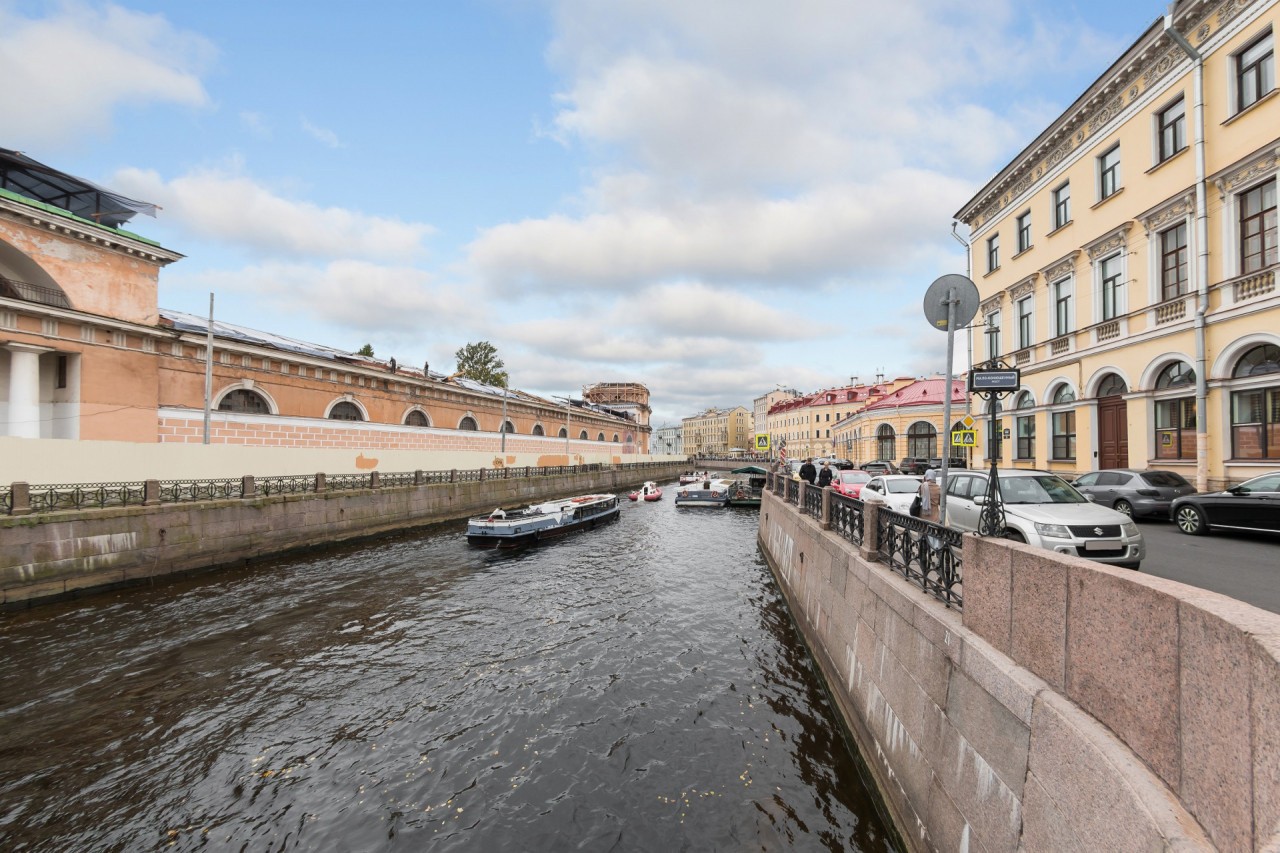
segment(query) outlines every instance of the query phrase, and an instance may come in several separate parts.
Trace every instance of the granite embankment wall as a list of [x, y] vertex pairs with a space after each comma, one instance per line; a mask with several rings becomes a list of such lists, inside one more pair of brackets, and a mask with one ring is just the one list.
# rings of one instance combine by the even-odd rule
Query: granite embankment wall
[[674, 477], [683, 467], [677, 462], [668, 467], [620, 468], [542, 476], [432, 484], [99, 509], [54, 512], [20, 516], [0, 516], [0, 605], [12, 608], [168, 575], [241, 563], [291, 551], [455, 520], [499, 506], [512, 507], [564, 495], [594, 492], [620, 492], [645, 480]]
[[[1280, 851], [1280, 617], [1214, 593], [1021, 545], [966, 535], [963, 546], [963, 616], [875, 562], [871, 540], [861, 550], [770, 492], [761, 506], [759, 540], [853, 737], [862, 752], [907, 843], [919, 851], [1138, 851], [1171, 850]], [[876, 513], [868, 504], [865, 529], [874, 530]]]

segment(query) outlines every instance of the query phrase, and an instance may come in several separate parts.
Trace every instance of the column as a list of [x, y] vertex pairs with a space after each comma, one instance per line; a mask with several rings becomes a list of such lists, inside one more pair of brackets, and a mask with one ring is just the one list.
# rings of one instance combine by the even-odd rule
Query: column
[[5, 347], [10, 353], [9, 400], [9, 419], [7, 434], [15, 437], [40, 438], [40, 414], [39, 355], [51, 349], [9, 342]]

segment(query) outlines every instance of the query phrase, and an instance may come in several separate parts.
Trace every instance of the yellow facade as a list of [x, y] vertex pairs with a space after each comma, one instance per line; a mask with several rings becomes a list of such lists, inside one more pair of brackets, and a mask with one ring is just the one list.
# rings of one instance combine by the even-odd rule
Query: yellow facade
[[752, 414], [743, 405], [730, 409], [710, 409], [698, 415], [682, 419], [682, 435], [685, 454], [698, 456], [724, 456], [734, 451], [751, 452], [754, 446], [754, 431]]
[[[950, 430], [943, 429], [945, 406], [942, 394], [946, 379], [936, 378], [911, 382], [900, 386], [841, 420], [833, 430], [834, 455], [849, 460], [857, 465], [876, 460], [884, 460], [896, 463], [905, 457], [940, 457], [950, 438]], [[953, 429], [962, 429], [966, 408], [963, 380], [953, 380], [951, 419]], [[972, 451], [958, 447], [951, 447], [949, 455], [953, 458], [973, 459]]]
[[836, 435], [836, 428], [845, 419], [864, 408], [867, 404], [914, 382], [909, 376], [870, 384], [859, 384], [827, 389], [775, 403], [769, 410], [767, 428], [771, 438], [772, 454], [777, 457], [784, 441], [788, 458], [799, 459], [809, 457], [840, 456], [842, 446]]
[[[1178, 2], [1169, 20], [1155, 24], [1080, 98], [956, 214], [971, 230], [971, 269], [981, 297], [974, 360], [996, 358], [1021, 371], [1021, 389], [1001, 402], [999, 461], [1006, 466], [1047, 468], [1067, 475], [1111, 467], [1175, 469], [1205, 490], [1280, 467], [1280, 292], [1275, 287], [1277, 165], [1280, 160], [1280, 98], [1275, 85], [1274, 32], [1280, 22], [1279, 2], [1226, 3]], [[978, 452], [986, 453], [984, 427]]]

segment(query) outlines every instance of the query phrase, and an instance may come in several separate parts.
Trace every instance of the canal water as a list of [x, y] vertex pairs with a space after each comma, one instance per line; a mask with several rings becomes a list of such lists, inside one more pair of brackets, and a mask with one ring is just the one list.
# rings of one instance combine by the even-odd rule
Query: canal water
[[0, 847], [7, 851], [270, 850], [540, 851], [889, 850], [894, 848], [766, 565], [756, 550], [756, 511], [675, 508], [671, 488], [662, 502], [625, 504], [619, 522], [520, 553], [468, 549], [462, 523], [0, 616]]

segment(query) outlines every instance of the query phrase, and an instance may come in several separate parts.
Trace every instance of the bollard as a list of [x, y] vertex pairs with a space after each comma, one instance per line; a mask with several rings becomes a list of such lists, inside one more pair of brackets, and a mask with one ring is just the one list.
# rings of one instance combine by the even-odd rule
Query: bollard
[[376, 470], [370, 473], [370, 488], [377, 489], [380, 487], [380, 473]]
[[32, 511], [30, 501], [30, 497], [29, 484], [25, 482], [16, 482], [11, 484], [11, 502], [10, 514], [15, 516], [30, 514]]
[[252, 499], [256, 497], [256, 483], [253, 475], [246, 475], [242, 477], [241, 499]]
[[326, 475], [323, 473], [317, 473], [315, 476], [315, 493], [321, 493], [325, 492], [327, 487], [326, 480]]
[[415, 486], [421, 486], [424, 481], [424, 472], [421, 470], [415, 470], [414, 473], [414, 482], [413, 480]]
[[160, 504], [160, 486], [158, 480], [149, 479], [144, 481], [144, 493], [143, 506], [154, 506]]

